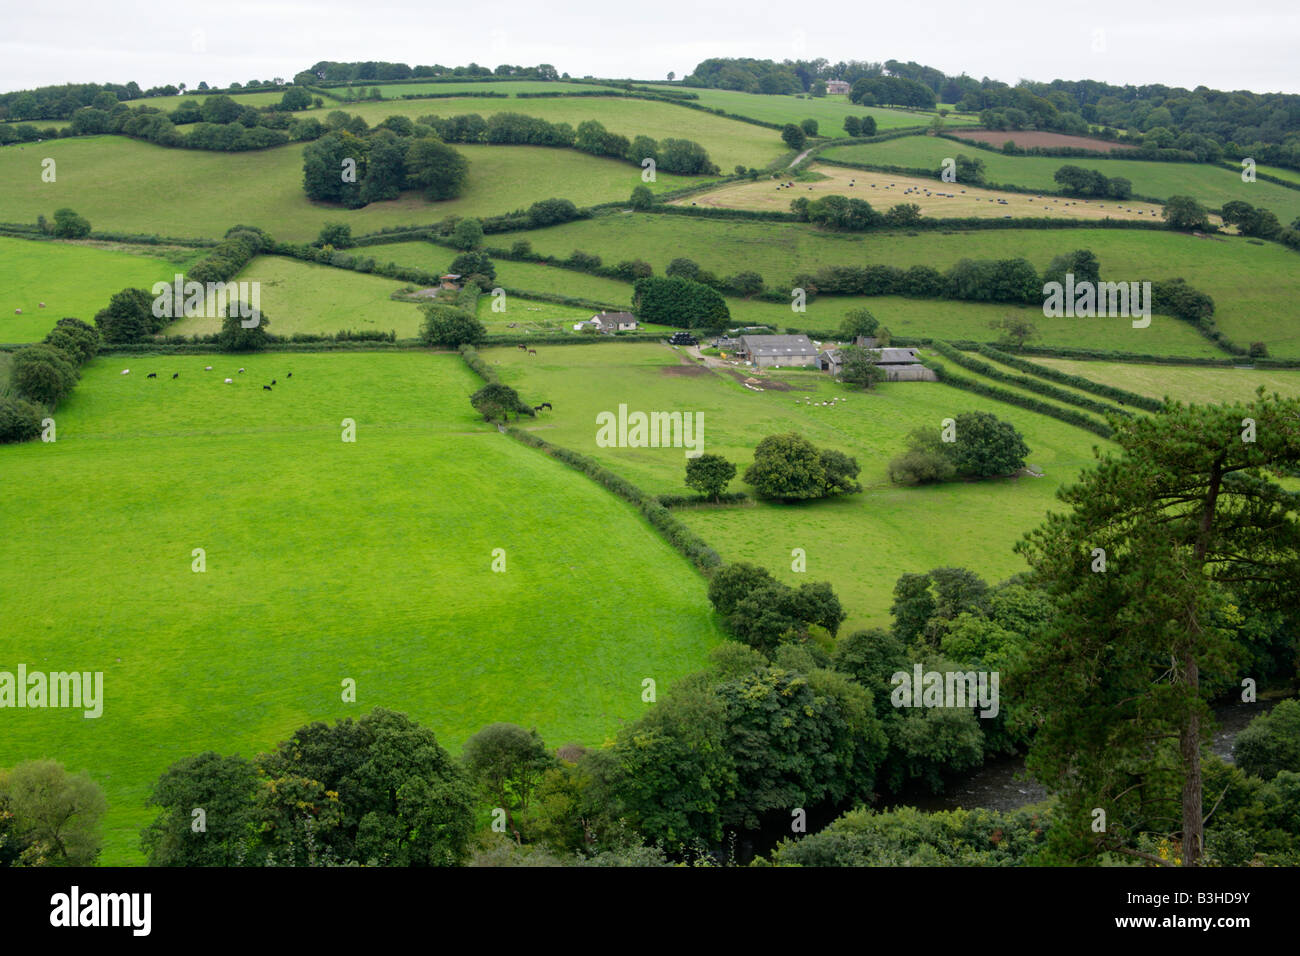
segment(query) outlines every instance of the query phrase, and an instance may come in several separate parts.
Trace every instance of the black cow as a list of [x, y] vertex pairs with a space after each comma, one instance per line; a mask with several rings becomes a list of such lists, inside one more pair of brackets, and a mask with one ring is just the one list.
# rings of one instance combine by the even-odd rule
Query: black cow
[[288, 373], [287, 374], [286, 378], [291, 378], [292, 376], [292, 372]]
[[273, 386], [277, 384], [277, 381], [273, 379], [271, 385]]
[[179, 374], [178, 372], [173, 374], [172, 379], [174, 380], [178, 378]]
[[145, 377], [150, 378], [155, 378], [157, 377], [157, 373], [150, 373]]
[[264, 390], [270, 391], [272, 390], [271, 386], [267, 385], [262, 386]]
[[548, 410], [553, 410], [551, 403], [547, 402], [543, 402], [539, 408], [544, 408]]

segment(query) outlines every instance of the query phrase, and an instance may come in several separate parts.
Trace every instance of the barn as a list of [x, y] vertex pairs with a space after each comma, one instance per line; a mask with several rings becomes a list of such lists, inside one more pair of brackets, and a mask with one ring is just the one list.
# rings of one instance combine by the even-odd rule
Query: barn
[[758, 367], [803, 367], [816, 365], [818, 350], [806, 335], [745, 335], [740, 338], [737, 353], [748, 364]]

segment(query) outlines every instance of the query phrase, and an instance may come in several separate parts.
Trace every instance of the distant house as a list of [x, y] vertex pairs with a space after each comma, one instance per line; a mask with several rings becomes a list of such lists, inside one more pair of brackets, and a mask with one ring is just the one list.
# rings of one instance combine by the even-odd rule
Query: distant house
[[806, 335], [742, 335], [737, 354], [751, 365], [758, 367], [786, 366], [803, 367], [816, 365], [818, 351]]
[[827, 93], [833, 95], [846, 95], [850, 93], [851, 87], [847, 81], [839, 80], [826, 80]]
[[621, 331], [635, 331], [638, 327], [638, 323], [634, 314], [627, 312], [604, 312], [594, 315], [589, 319], [574, 325], [574, 331], [581, 331], [585, 329], [592, 329], [597, 332], [611, 334]]
[[452, 291], [457, 291], [461, 288], [459, 280], [463, 277], [459, 274], [445, 274], [440, 277], [441, 288]]

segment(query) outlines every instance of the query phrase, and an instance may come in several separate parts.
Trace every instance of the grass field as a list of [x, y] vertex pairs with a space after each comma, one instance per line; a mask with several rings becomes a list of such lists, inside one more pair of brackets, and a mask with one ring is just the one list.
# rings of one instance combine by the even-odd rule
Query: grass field
[[1009, 218], [1013, 216], [1045, 216], [1086, 219], [1160, 219], [1162, 207], [1151, 203], [1077, 200], [1021, 194], [939, 183], [934, 180], [865, 171], [814, 163], [809, 169], [825, 177], [814, 181], [795, 181], [791, 188], [767, 178], [752, 182], [726, 185], [715, 190], [672, 201], [674, 205], [694, 205], [724, 208], [788, 212], [792, 201], [800, 197], [813, 200], [832, 194], [864, 199], [882, 212], [899, 203], [917, 204], [924, 216], [949, 218], [975, 216], [993, 218]]
[[[585, 309], [507, 295], [504, 299], [498, 300], [491, 295], [484, 295], [477, 302], [477, 317], [489, 332], [495, 334], [517, 333], [522, 338], [535, 333], [571, 333], [573, 324], [589, 319], [593, 313], [592, 309]], [[501, 311], [494, 311], [494, 305], [500, 301], [504, 307]]]
[[[132, 375], [118, 375], [123, 359], [97, 359], [58, 413], [58, 443], [0, 446], [6, 492], [0, 508], [0, 656], [5, 668], [103, 671], [105, 705], [97, 721], [66, 710], [9, 711], [0, 743], [0, 767], [47, 755], [92, 775], [109, 796], [104, 865], [138, 863], [138, 829], [152, 817], [142, 805], [151, 782], [174, 760], [207, 749], [250, 756], [312, 720], [332, 720], [383, 705], [411, 714], [456, 753], [467, 736], [494, 720], [536, 727], [548, 742], [600, 743], [643, 710], [641, 680], [653, 676], [661, 687], [699, 667], [718, 636], [699, 576], [632, 509], [577, 473], [478, 422], [466, 396], [481, 383], [453, 356], [427, 353], [131, 357]], [[356, 420], [356, 444], [340, 442], [340, 421]], [[340, 701], [342, 679], [357, 681], [357, 703]], [[494, 547], [506, 549], [507, 572], [490, 572]], [[206, 548], [206, 573], [191, 571], [193, 548]], [[149, 370], [181, 372], [179, 380], [144, 378]], [[635, 555], [634, 573], [608, 573]], [[274, 376], [281, 382], [272, 393], [257, 387]]]
[[[386, 101], [340, 105], [343, 111], [364, 117], [372, 126], [395, 114], [416, 118], [427, 115], [446, 116], [476, 113], [486, 118], [498, 112], [515, 112], [537, 116], [554, 123], [566, 122], [575, 128], [588, 119], [602, 122], [608, 130], [632, 138], [643, 134], [656, 139], [683, 138], [699, 142], [722, 171], [729, 174], [736, 164], [764, 167], [788, 151], [778, 131], [659, 101], [617, 97], [596, 97], [521, 99], [513, 98], [457, 98]], [[534, 199], [552, 195], [546, 190], [534, 193]]]
[[[399, 98], [406, 95], [426, 96], [432, 94], [443, 94], [471, 92], [490, 92], [507, 94], [512, 97], [518, 93], [557, 92], [578, 92], [586, 90], [607, 89], [613, 91], [613, 87], [590, 84], [573, 84], [562, 82], [539, 80], [511, 80], [496, 82], [484, 82], [468, 79], [462, 82], [416, 83], [377, 83], [382, 96], [386, 98]], [[372, 83], [358, 83], [353, 88], [359, 90], [364, 87], [368, 91], [376, 85]], [[330, 92], [337, 94], [347, 88], [331, 87]]]
[[218, 94], [208, 91], [169, 96], [147, 97], [125, 101], [128, 106], [133, 107], [146, 106], [165, 111], [173, 111], [186, 102], [194, 102], [200, 105], [210, 96], [219, 95], [228, 95], [242, 106], [261, 107], [279, 105], [288, 86], [278, 90], [262, 90], [251, 92], [236, 92], [228, 94]]
[[961, 153], [984, 160], [988, 182], [1048, 190], [1060, 189], [1052, 177], [1057, 169], [1066, 164], [1102, 171], [1106, 176], [1130, 178], [1134, 194], [1164, 199], [1172, 195], [1191, 195], [1209, 208], [1217, 209], [1230, 200], [1241, 200], [1270, 209], [1286, 224], [1300, 215], [1300, 191], [1263, 181], [1243, 184], [1240, 175], [1217, 165], [1068, 157], [1009, 156], [944, 139], [925, 136], [908, 136], [876, 143], [835, 147], [821, 154], [826, 159], [937, 170], [944, 159]]
[[[1103, 278], [1114, 281], [1181, 277], [1215, 298], [1217, 323], [1230, 338], [1243, 344], [1264, 340], [1273, 355], [1300, 356], [1300, 323], [1294, 303], [1300, 300], [1300, 261], [1294, 252], [1274, 243], [1254, 244], [1240, 237], [1205, 239], [1166, 231], [1073, 229], [851, 234], [823, 232], [809, 225], [786, 223], [778, 229], [760, 222], [706, 220], [648, 214], [627, 214], [602, 217], [520, 234], [540, 253], [567, 256], [575, 249], [597, 251], [608, 261], [639, 257], [647, 260], [660, 275], [674, 257], [686, 256], [723, 276], [743, 268], [761, 273], [770, 285], [779, 288], [796, 274], [834, 264], [885, 263], [901, 267], [928, 265], [943, 270], [962, 258], [1006, 258], [1024, 256], [1041, 271], [1056, 254], [1079, 248], [1091, 249], [1099, 258]], [[1185, 354], [1164, 345], [1147, 329], [1129, 332], [1132, 342], [1099, 335], [1090, 347], [1162, 354]]]
[[[728, 90], [673, 86], [664, 86], [666, 90], [691, 92], [698, 96], [696, 104], [771, 123], [799, 123], [806, 119], [816, 119], [819, 125], [817, 134], [824, 137], [842, 138], [848, 135], [842, 127], [846, 116], [874, 116], [879, 132], [900, 128], [928, 126], [937, 114], [879, 107], [864, 107], [851, 103], [847, 95], [829, 95], [805, 99], [789, 95], [754, 94]], [[951, 113], [944, 121], [951, 124], [967, 121], [978, 122], [974, 115]]]
[[[424, 317], [416, 304], [389, 299], [390, 294], [403, 287], [401, 281], [275, 256], [260, 256], [238, 274], [235, 281], [260, 283], [261, 308], [267, 318], [269, 331], [278, 336], [288, 336], [294, 333], [335, 333], [343, 330], [395, 332], [399, 339], [416, 337]], [[214, 308], [208, 308], [213, 317], [185, 317], [171, 324], [164, 334], [173, 335], [211, 334], [220, 330], [221, 323]]]
[[1208, 403], [1252, 400], [1261, 385], [1270, 394], [1275, 391], [1285, 396], [1300, 396], [1300, 370], [1179, 367], [1175, 366], [1067, 360], [1050, 358], [1030, 357], [1032, 362], [1159, 399], [1167, 397], [1187, 403]]
[[[625, 199], [641, 181], [639, 167], [570, 150], [515, 146], [457, 146], [471, 165], [465, 192], [457, 199], [433, 203], [410, 191], [398, 199], [351, 211], [309, 201], [302, 188], [302, 144], [260, 151], [232, 153], [169, 149], [120, 137], [102, 136], [53, 141], [23, 152], [16, 146], [0, 148], [0, 178], [7, 182], [4, 220], [34, 222], [39, 213], [51, 217], [55, 209], [69, 205], [90, 220], [95, 229], [217, 238], [236, 223], [262, 226], [278, 239], [300, 241], [315, 238], [326, 221], [347, 222], [355, 235], [397, 225], [429, 224], [451, 215], [484, 216], [511, 212], [546, 197], [568, 198], [580, 206]], [[679, 188], [697, 180], [661, 173], [651, 188], [660, 191]], [[58, 160], [58, 181], [52, 184], [40, 181], [41, 159], [46, 155]]]
[[[157, 281], [168, 280], [205, 253], [201, 250], [56, 241], [37, 241], [0, 237], [0, 343], [36, 342], [44, 337], [61, 317], [72, 316], [93, 324], [94, 314], [108, 305], [111, 295], [128, 287], [150, 288]], [[22, 309], [22, 315], [15, 315], [15, 309]]]
[[1259, 165], [1256, 167], [1258, 172], [1265, 173], [1300, 185], [1300, 171], [1290, 169], [1281, 167]]
[[[593, 457], [653, 493], [684, 493], [684, 451], [677, 448], [603, 448], [596, 445], [596, 414], [626, 404], [630, 410], [702, 412], [704, 416], [704, 449], [737, 463], [739, 475], [731, 490], [749, 490], [741, 479], [758, 441], [767, 434], [796, 430], [818, 444], [837, 448], [858, 458], [865, 493], [840, 500], [799, 504], [681, 510], [679, 514], [728, 560], [757, 560], [793, 584], [802, 579], [789, 571], [791, 548], [804, 547], [809, 561], [807, 580], [831, 580], [850, 614], [846, 628], [887, 623], [893, 583], [900, 574], [945, 565], [968, 566], [993, 581], [1024, 569], [1021, 559], [1009, 549], [1052, 506], [1054, 490], [1088, 462], [1097, 436], [1048, 418], [935, 383], [886, 383], [871, 395], [850, 391], [817, 372], [786, 372], [765, 377], [792, 385], [793, 391], [749, 391], [730, 376], [683, 363], [682, 353], [657, 344], [612, 345], [541, 348], [533, 358], [512, 349], [490, 349], [482, 353], [507, 382], [535, 401], [551, 401], [556, 409], [529, 426], [547, 440]], [[1029, 461], [1045, 469], [1046, 477], [906, 489], [888, 483], [887, 462], [902, 450], [908, 431], [923, 425], [938, 427], [944, 418], [972, 409], [988, 410], [1017, 425], [1031, 450]], [[807, 404], [838, 395], [848, 400], [834, 408]], [[942, 533], [927, 532], [942, 516]]]

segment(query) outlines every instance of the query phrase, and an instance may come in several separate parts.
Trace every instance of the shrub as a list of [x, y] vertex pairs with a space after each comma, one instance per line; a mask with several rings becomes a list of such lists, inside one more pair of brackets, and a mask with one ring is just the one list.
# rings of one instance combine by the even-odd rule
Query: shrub
[[61, 238], [85, 238], [91, 231], [91, 223], [71, 209], [66, 207], [58, 210], [54, 213], [54, 219], [52, 231], [55, 236]]
[[20, 398], [0, 395], [0, 443], [10, 443], [26, 441], [36, 437], [41, 433], [42, 410], [35, 404]]
[[11, 369], [11, 381], [20, 396], [43, 405], [53, 407], [75, 387], [78, 375], [74, 359], [61, 349], [45, 344], [38, 344], [21, 348], [13, 354]]
[[427, 345], [451, 348], [480, 343], [486, 335], [486, 330], [474, 315], [460, 308], [434, 303], [430, 303], [421, 307], [426, 316], [421, 329], [421, 338]]

